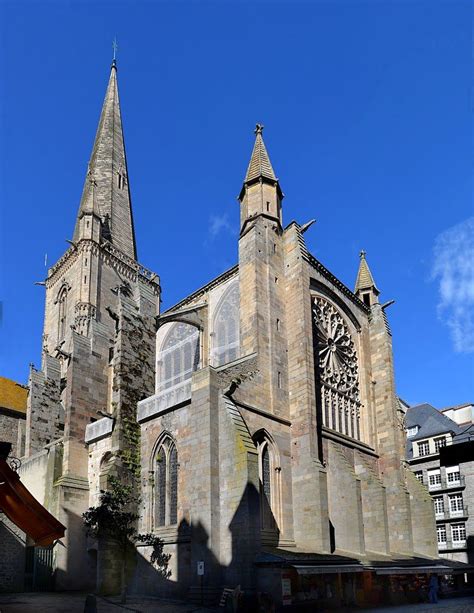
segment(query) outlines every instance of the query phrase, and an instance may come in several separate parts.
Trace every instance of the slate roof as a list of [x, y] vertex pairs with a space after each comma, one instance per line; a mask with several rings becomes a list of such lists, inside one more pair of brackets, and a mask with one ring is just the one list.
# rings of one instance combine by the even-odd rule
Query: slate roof
[[405, 415], [405, 425], [407, 429], [415, 426], [419, 426], [419, 430], [415, 436], [407, 438], [407, 456], [410, 460], [413, 457], [412, 442], [451, 432], [455, 436], [463, 433], [464, 429], [459, 426], [452, 420], [428, 403], [425, 403], [408, 408]]

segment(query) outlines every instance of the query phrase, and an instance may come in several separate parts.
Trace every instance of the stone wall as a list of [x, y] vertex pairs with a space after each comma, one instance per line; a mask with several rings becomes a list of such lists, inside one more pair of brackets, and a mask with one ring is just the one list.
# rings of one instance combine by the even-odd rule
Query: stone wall
[[16, 592], [24, 590], [25, 550], [26, 537], [9, 519], [0, 512], [0, 592]]
[[18, 412], [0, 408], [0, 441], [4, 442], [8, 442], [12, 444], [11, 454], [16, 457], [22, 456], [24, 452], [24, 428], [26, 416]]
[[61, 364], [59, 360], [44, 352], [42, 370], [36, 370], [32, 365], [30, 369], [29, 382], [29, 390], [27, 402], [26, 432], [25, 453], [27, 457], [39, 451], [45, 446], [63, 436], [64, 428], [64, 409], [61, 403]]

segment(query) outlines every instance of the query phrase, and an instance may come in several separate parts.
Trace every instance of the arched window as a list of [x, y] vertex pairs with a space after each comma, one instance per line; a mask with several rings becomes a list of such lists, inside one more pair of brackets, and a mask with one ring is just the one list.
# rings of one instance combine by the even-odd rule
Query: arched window
[[66, 331], [67, 300], [68, 288], [65, 286], [60, 290], [57, 301], [58, 305], [58, 343], [64, 339]]
[[158, 390], [160, 390], [172, 387], [190, 378], [193, 372], [198, 368], [200, 348], [199, 345], [199, 330], [195, 327], [187, 323], [176, 322], [170, 326], [169, 330], [165, 337], [157, 355]]
[[178, 476], [178, 457], [176, 447], [173, 441], [167, 436], [160, 444], [156, 453], [154, 461], [155, 473], [154, 520], [155, 527], [177, 524]]
[[238, 358], [240, 354], [240, 331], [239, 320], [240, 316], [239, 309], [240, 296], [239, 291], [239, 282], [237, 278], [226, 290], [216, 310], [214, 318], [212, 352], [212, 362], [213, 366], [219, 366], [232, 361]]
[[358, 359], [355, 342], [352, 337], [348, 324], [336, 307], [323, 296], [313, 296], [312, 301], [314, 336], [316, 341], [314, 349], [315, 363], [319, 384], [321, 401], [322, 421], [324, 426], [356, 439], [360, 439], [360, 411], [361, 407], [359, 389]]
[[264, 532], [277, 532], [280, 521], [280, 467], [278, 462], [276, 449], [268, 434], [264, 431], [259, 431], [254, 438], [259, 454], [260, 505], [261, 519], [261, 527]]

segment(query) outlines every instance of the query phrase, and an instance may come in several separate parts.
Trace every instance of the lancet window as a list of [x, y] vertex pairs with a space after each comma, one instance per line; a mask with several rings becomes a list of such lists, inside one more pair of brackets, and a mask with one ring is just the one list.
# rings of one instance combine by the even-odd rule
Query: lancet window
[[219, 366], [228, 363], [238, 358], [240, 354], [239, 307], [239, 281], [235, 279], [226, 290], [217, 307], [213, 324], [212, 349], [212, 365]]
[[178, 455], [174, 442], [167, 436], [160, 444], [155, 455], [154, 462], [154, 526], [159, 527], [169, 525], [177, 524], [178, 495]]
[[194, 371], [198, 368], [200, 355], [199, 331], [196, 327], [185, 323], [177, 322], [172, 324], [159, 349], [157, 358], [158, 390], [161, 390], [173, 387], [189, 379]]
[[59, 293], [57, 300], [58, 306], [58, 343], [64, 339], [66, 332], [67, 305], [68, 286], [63, 286]]
[[260, 503], [261, 527], [263, 531], [276, 531], [278, 527], [280, 511], [280, 470], [274, 445], [266, 433], [262, 431], [255, 436], [255, 440], [259, 455], [259, 471]]
[[322, 297], [316, 296], [313, 300], [313, 322], [316, 332], [315, 365], [318, 370], [323, 425], [353, 438], [360, 439], [360, 407], [358, 367], [358, 361], [354, 343], [347, 324], [341, 315], [332, 304]]

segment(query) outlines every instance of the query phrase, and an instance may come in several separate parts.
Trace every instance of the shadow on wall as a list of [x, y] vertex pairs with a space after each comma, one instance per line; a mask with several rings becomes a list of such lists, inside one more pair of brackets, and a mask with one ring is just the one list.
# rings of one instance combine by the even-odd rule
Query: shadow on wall
[[23, 591], [25, 561], [25, 540], [24, 536], [10, 521], [7, 517], [0, 512], [0, 549], [1, 553], [0, 566], [0, 592], [8, 592]]
[[[89, 545], [82, 516], [74, 513], [68, 509], [66, 509], [67, 520], [65, 522], [68, 527], [65, 538], [55, 545], [55, 557], [54, 586], [56, 591], [65, 590], [93, 590], [96, 585], [97, 564], [95, 551]], [[75, 545], [71, 548], [76, 552], [74, 556], [68, 554], [68, 550], [72, 543]]]
[[[198, 603], [210, 604], [218, 601], [224, 587], [234, 588], [239, 584], [244, 592], [254, 592], [258, 590], [255, 560], [261, 549], [261, 518], [271, 516], [273, 525], [273, 545], [278, 543], [278, 531], [275, 520], [265, 496], [260, 494], [252, 484], [247, 484], [235, 513], [228, 527], [231, 537], [231, 561], [227, 564], [221, 564], [213, 549], [219, 550], [219, 527], [215, 528], [215, 542], [211, 541], [208, 532], [201, 522], [189, 524], [184, 518], [180, 523], [174, 537], [165, 538], [165, 551], [174, 552], [169, 567], [173, 574], [167, 580], [149, 563], [149, 548], [139, 547], [137, 551], [136, 566], [127, 591], [131, 594], [139, 594], [174, 596], [189, 598]], [[198, 574], [198, 566], [204, 569], [204, 575]], [[267, 534], [271, 531], [266, 531], [266, 542], [272, 543]]]

